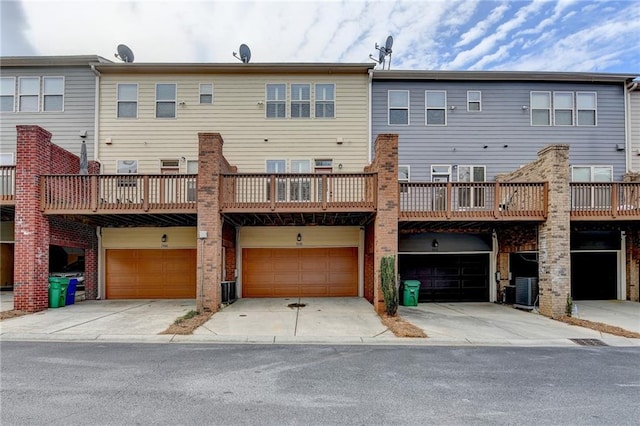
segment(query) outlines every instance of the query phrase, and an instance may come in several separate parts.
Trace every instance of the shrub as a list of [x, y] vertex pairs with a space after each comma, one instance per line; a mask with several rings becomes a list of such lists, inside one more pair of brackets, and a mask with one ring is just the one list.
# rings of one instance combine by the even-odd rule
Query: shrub
[[386, 313], [390, 316], [395, 316], [397, 312], [399, 300], [398, 299], [398, 289], [396, 283], [395, 260], [395, 256], [386, 256], [381, 259], [381, 284], [385, 303]]

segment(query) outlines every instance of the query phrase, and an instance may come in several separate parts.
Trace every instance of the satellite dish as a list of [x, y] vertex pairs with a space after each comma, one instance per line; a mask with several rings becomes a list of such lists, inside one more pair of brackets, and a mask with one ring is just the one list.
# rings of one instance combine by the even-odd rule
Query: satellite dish
[[385, 47], [386, 54], [388, 54], [392, 53], [393, 39], [394, 38], [390, 35], [386, 38]]
[[384, 50], [382, 49], [380, 49], [379, 52], [378, 63], [382, 64], [384, 62], [386, 54]]
[[117, 47], [117, 52], [114, 57], [121, 59], [124, 63], [130, 63], [134, 62], [134, 55], [131, 49], [127, 46], [123, 44], [119, 44]]
[[251, 52], [249, 47], [245, 44], [241, 44], [239, 48], [239, 56], [237, 52], [233, 52], [233, 56], [240, 60], [244, 63], [249, 63], [249, 62], [251, 58]]

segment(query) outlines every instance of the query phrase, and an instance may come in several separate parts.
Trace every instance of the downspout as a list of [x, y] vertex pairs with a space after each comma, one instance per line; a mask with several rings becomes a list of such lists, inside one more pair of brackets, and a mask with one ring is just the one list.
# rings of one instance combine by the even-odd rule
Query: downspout
[[635, 170], [632, 170], [632, 160], [633, 148], [631, 138], [631, 120], [632, 120], [630, 108], [631, 108], [631, 104], [630, 93], [638, 89], [638, 82], [631, 82], [625, 86], [625, 94], [624, 98], [625, 104], [625, 133], [626, 173], [635, 172]]
[[368, 73], [368, 132], [368, 164], [371, 164], [372, 160], [372, 100], [372, 88], [373, 70], [369, 68]]
[[100, 300], [102, 297], [102, 287], [103, 287], [102, 283], [103, 279], [102, 280], [103, 275], [101, 272], [99, 265], [103, 264], [102, 263], [102, 254], [103, 250], [102, 249], [101, 228], [99, 225], [96, 229], [96, 233], [98, 245], [97, 250], [96, 256], [97, 260], [97, 271], [96, 282], [97, 286], [96, 293], [96, 300]]
[[100, 73], [95, 67], [95, 65], [91, 65], [91, 69], [95, 75], [95, 79], [94, 112], [94, 161], [99, 161], [99, 133], [99, 120], [100, 84]]

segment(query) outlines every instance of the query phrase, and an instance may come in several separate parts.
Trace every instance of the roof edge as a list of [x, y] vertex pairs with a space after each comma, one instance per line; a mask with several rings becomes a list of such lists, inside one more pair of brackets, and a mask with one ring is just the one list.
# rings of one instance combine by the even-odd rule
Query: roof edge
[[431, 71], [415, 70], [375, 70], [373, 73], [373, 80], [470, 80], [493, 81], [517, 80], [548, 81], [578, 81], [601, 82], [625, 82], [630, 81], [638, 77], [637, 75], [616, 73], [572, 72], [538, 71], [458, 71], [436, 70]]

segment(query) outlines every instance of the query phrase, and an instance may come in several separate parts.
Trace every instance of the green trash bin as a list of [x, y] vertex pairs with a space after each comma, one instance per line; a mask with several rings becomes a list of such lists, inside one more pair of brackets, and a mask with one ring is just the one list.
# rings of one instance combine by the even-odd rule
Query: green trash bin
[[407, 280], [403, 282], [403, 306], [418, 306], [418, 300], [420, 285], [421, 285], [420, 281], [414, 280]]
[[66, 287], [68, 284], [68, 279], [60, 277], [49, 277], [49, 308], [57, 308], [65, 305], [66, 293]]
[[59, 305], [60, 307], [64, 307], [66, 306], [66, 302], [67, 292], [69, 284], [69, 279], [67, 278], [63, 278], [64, 281], [61, 282], [61, 286], [60, 295]]

